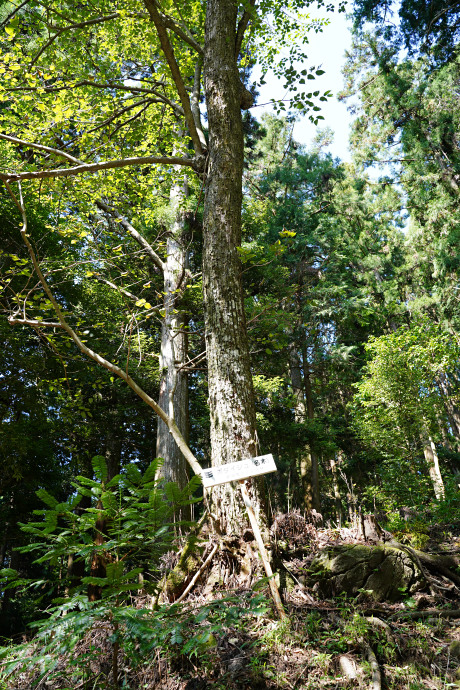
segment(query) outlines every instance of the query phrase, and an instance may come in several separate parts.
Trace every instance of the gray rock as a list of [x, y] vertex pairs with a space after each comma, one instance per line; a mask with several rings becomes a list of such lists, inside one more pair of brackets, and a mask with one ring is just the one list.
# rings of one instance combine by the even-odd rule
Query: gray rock
[[392, 547], [380, 545], [379, 546], [359, 545], [343, 545], [326, 548], [313, 560], [307, 573], [307, 581], [310, 586], [316, 584], [322, 596], [330, 596], [344, 593], [355, 595], [361, 590], [370, 591], [374, 600], [394, 602], [422, 588], [426, 582], [418, 566], [405, 551]]
[[455, 640], [450, 643], [449, 648], [449, 654], [451, 658], [457, 660], [455, 661], [460, 661], [460, 642], [459, 640]]

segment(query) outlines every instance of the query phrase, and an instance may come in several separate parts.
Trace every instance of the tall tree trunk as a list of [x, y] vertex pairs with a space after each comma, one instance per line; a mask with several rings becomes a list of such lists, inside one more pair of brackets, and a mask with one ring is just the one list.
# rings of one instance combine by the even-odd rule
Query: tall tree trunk
[[337, 465], [341, 463], [342, 458], [341, 450], [337, 455], [337, 460], [333, 457], [330, 458], [330, 465], [332, 476], [332, 481], [334, 496], [334, 502], [335, 506], [337, 523], [338, 527], [342, 527], [342, 503], [339, 485], [338, 476], [338, 470]]
[[[321, 509], [319, 485], [319, 471], [318, 456], [311, 446], [311, 455], [312, 465], [311, 474], [312, 496], [312, 507], [319, 512]], [[304, 380], [308, 420], [314, 420], [314, 413], [312, 393], [310, 377], [310, 373], [307, 360], [304, 355], [304, 364], [303, 368]]]
[[437, 382], [440, 390], [449, 421], [452, 433], [456, 440], [457, 448], [460, 448], [460, 411], [454, 401], [455, 392], [452, 385], [445, 374], [440, 374], [437, 378]]
[[[161, 374], [159, 404], [164, 411], [175, 419], [177, 426], [188, 443], [188, 375], [184, 368], [186, 363], [187, 349], [186, 318], [177, 303], [187, 283], [188, 277], [188, 252], [185, 234], [185, 215], [181, 206], [183, 200], [188, 194], [187, 184], [185, 180], [183, 185], [177, 184], [172, 186], [170, 196], [171, 206], [174, 213], [174, 221], [167, 238], [166, 257], [164, 264], [164, 318], [162, 326], [160, 364]], [[182, 489], [189, 481], [188, 464], [173, 438], [167, 426], [162, 420], [158, 418], [156, 454], [165, 460], [159, 474], [168, 481], [175, 481]]]
[[[242, 88], [238, 72], [235, 52], [237, 5], [233, 0], [208, 0], [206, 13], [204, 67], [204, 82], [209, 128], [209, 153], [204, 205], [204, 226], [203, 277], [211, 434], [211, 457], [214, 466], [236, 461], [256, 455], [258, 451], [254, 400], [244, 308], [240, 263], [238, 251], [241, 241], [241, 218], [243, 155], [243, 135], [240, 102]], [[247, 523], [243, 502], [238, 493], [226, 484], [213, 490], [214, 511], [223, 533], [239, 532]], [[254, 481], [251, 491], [257, 514], [261, 514], [261, 488]]]
[[[300, 359], [294, 342], [289, 345], [289, 368], [291, 383], [295, 406], [294, 413], [295, 422], [300, 424], [304, 423], [307, 417], [307, 413], [305, 401], [305, 390], [302, 379]], [[302, 495], [305, 510], [311, 510], [313, 506], [312, 475], [312, 457], [311, 450], [309, 445], [305, 445], [301, 450], [299, 460], [299, 471], [302, 487]]]
[[439, 465], [439, 461], [435, 445], [430, 435], [424, 442], [424, 454], [427, 464], [435, 495], [437, 500], [442, 500], [445, 496], [445, 492], [444, 485]]

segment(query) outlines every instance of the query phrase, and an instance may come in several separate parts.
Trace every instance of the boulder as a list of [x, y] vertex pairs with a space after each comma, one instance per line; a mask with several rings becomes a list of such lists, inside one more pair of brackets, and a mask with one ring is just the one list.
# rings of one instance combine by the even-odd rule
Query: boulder
[[409, 554], [399, 548], [382, 545], [370, 545], [357, 544], [329, 547], [321, 551], [312, 562], [307, 572], [307, 583], [311, 586], [316, 584], [322, 596], [333, 596], [343, 593], [355, 596], [361, 590], [370, 591], [375, 600], [393, 602], [400, 600], [406, 595], [423, 588], [426, 582], [419, 567]]

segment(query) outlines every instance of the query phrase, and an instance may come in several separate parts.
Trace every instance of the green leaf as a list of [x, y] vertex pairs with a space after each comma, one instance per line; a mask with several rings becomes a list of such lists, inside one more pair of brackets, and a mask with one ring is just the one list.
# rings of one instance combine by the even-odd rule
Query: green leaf
[[39, 489], [36, 493], [36, 494], [44, 503], [50, 507], [50, 508], [55, 509], [58, 504], [58, 501], [50, 494], [44, 489]]
[[96, 477], [100, 482], [104, 482], [107, 480], [108, 470], [106, 461], [104, 457], [100, 455], [97, 455], [92, 458], [92, 466]]

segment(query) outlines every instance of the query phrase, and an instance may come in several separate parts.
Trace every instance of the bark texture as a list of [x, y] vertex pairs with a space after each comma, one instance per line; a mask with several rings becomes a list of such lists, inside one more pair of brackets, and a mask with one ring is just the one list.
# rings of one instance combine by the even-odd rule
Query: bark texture
[[337, 463], [341, 458], [341, 454], [338, 454], [337, 461], [335, 457], [330, 457], [330, 465], [332, 476], [332, 481], [334, 496], [335, 511], [336, 511], [337, 526], [340, 527], [342, 526], [342, 503], [339, 482]]
[[440, 471], [439, 460], [437, 453], [436, 447], [431, 437], [428, 437], [425, 442], [424, 449], [424, 454], [427, 464], [435, 495], [437, 500], [442, 500], [445, 495], [445, 491], [442, 476]]
[[[186, 318], [178, 303], [181, 295], [187, 283], [188, 267], [188, 256], [184, 215], [181, 209], [181, 203], [187, 193], [187, 185], [173, 184], [170, 196], [174, 219], [167, 241], [167, 256], [163, 265], [164, 303], [165, 316], [162, 325], [160, 364], [161, 379], [160, 384], [159, 406], [170, 416], [174, 418], [183, 437], [188, 444], [188, 374], [183, 368], [186, 362], [187, 349]], [[182, 489], [189, 480], [188, 464], [165, 423], [160, 418], [158, 422], [156, 455], [166, 460], [160, 470], [160, 475], [168, 481], [175, 481]]]
[[[310, 420], [314, 418], [313, 402], [308, 370], [305, 366], [303, 379], [300, 358], [294, 341], [289, 348], [289, 366], [291, 383], [295, 404], [295, 421], [300, 424], [304, 423], [306, 419]], [[302, 449], [299, 461], [299, 466], [304, 502], [304, 507], [308, 510], [314, 509], [320, 511], [319, 479], [318, 470], [318, 457], [309, 443]]]
[[[204, 63], [204, 82], [209, 128], [209, 154], [204, 206], [204, 233], [203, 276], [211, 429], [212, 464], [215, 466], [257, 455], [257, 446], [254, 399], [245, 320], [240, 261], [238, 251], [241, 241], [241, 220], [243, 153], [243, 133], [240, 107], [241, 85], [237, 67], [235, 49], [237, 6], [232, 0], [209, 0], [207, 4]], [[214, 490], [214, 512], [224, 532], [239, 531], [247, 519], [242, 501], [228, 484]], [[256, 512], [260, 512], [260, 496], [257, 487], [253, 486], [252, 491]]]

